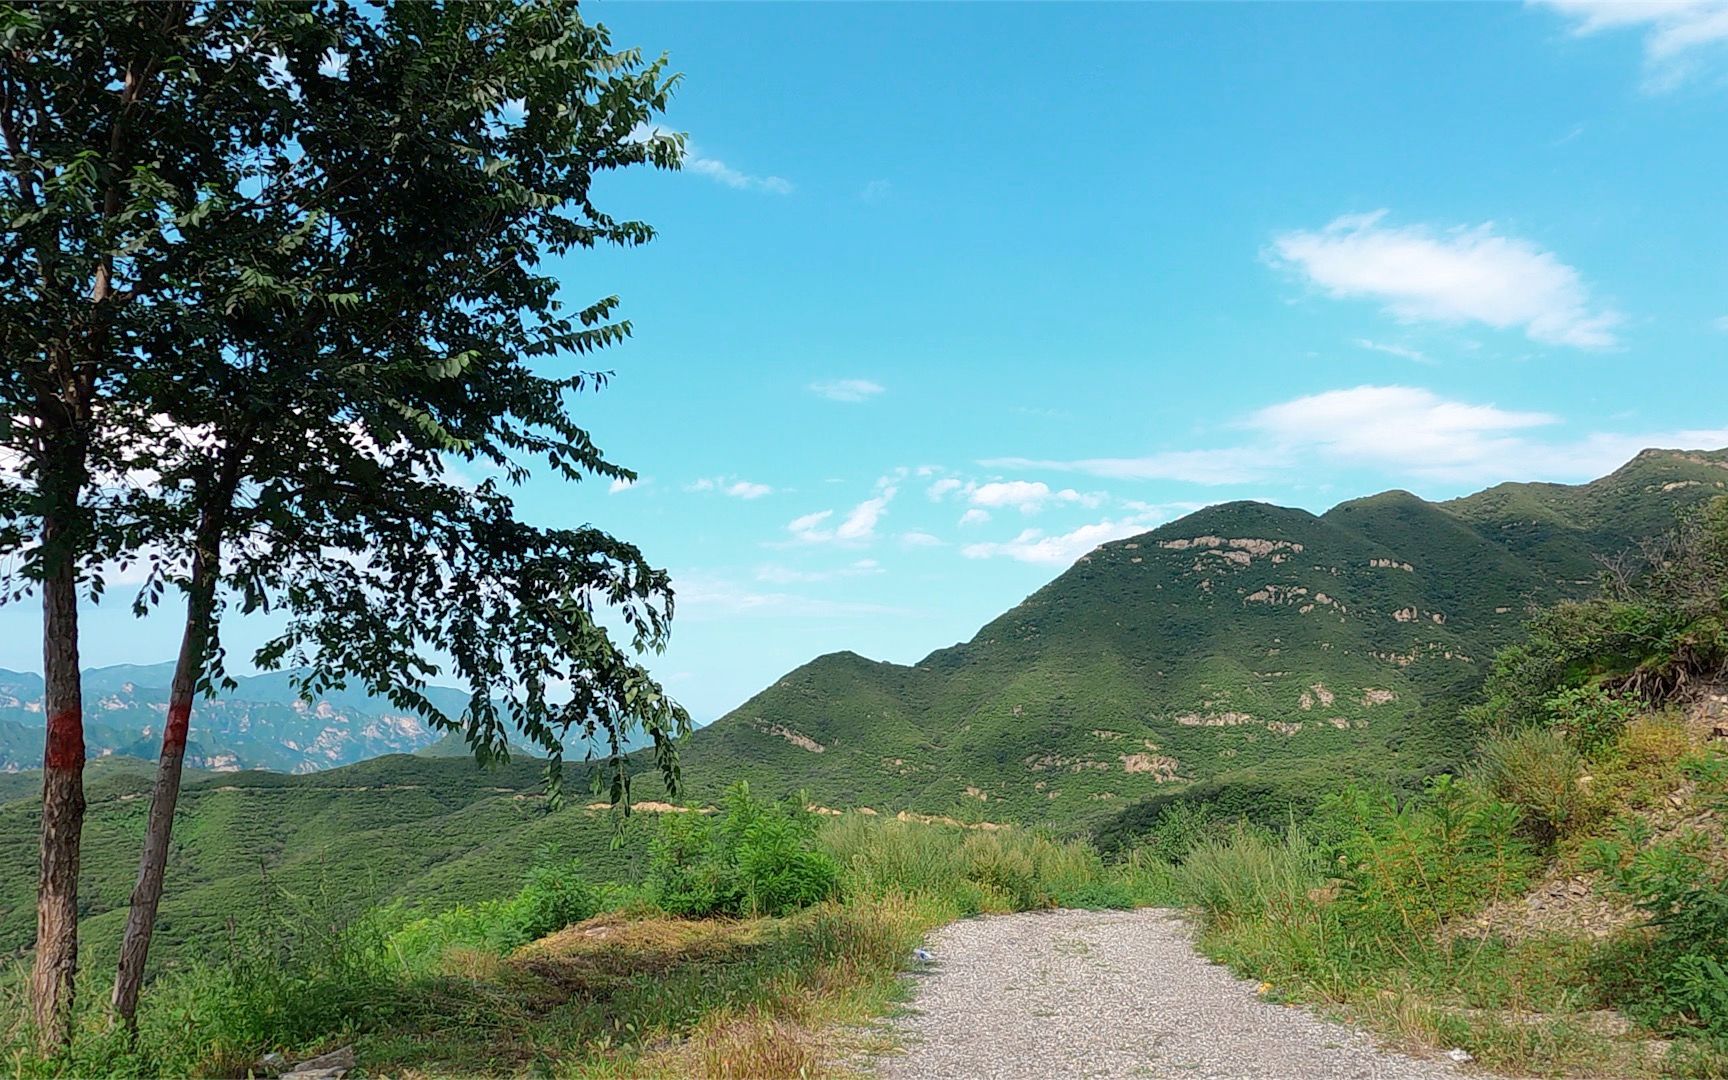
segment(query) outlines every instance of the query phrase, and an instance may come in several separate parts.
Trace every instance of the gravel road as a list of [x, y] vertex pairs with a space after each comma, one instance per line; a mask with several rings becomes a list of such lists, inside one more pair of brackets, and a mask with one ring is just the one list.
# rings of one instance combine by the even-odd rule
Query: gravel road
[[1194, 951], [1188, 926], [1171, 911], [1144, 909], [1130, 912], [1057, 911], [977, 918], [952, 924], [934, 934], [927, 946], [935, 958], [916, 979], [910, 1014], [895, 1021], [895, 1031], [906, 1051], [878, 1059], [880, 1074], [891, 1080], [954, 1078], [1140, 1077], [1410, 1080], [1467, 1076], [1452, 1062], [1424, 1060], [1379, 1049], [1369, 1035], [1260, 998], [1255, 984], [1239, 980]]

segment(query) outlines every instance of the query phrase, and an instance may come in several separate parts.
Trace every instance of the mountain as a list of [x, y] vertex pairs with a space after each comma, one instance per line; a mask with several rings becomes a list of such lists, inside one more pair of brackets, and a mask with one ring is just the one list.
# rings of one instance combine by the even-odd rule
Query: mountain
[[1467, 743], [1455, 729], [1457, 709], [1479, 685], [1495, 652], [1514, 639], [1529, 608], [1591, 587], [1598, 560], [1666, 527], [1681, 506], [1728, 489], [1728, 453], [1650, 450], [1601, 480], [1582, 485], [1504, 484], [1462, 499], [1433, 504], [1401, 490], [1345, 502], [1321, 515], [1247, 501], [1210, 507], [1142, 535], [1103, 545], [966, 642], [902, 667], [844, 652], [822, 656], [788, 674], [695, 736], [685, 755], [687, 776], [710, 770], [778, 788], [805, 786], [822, 802], [1079, 825], [1103, 821], [1137, 802], [1205, 780], [1323, 790], [1345, 775], [1401, 782], [1454, 765]]
[[[237, 678], [237, 689], [195, 704], [187, 765], [218, 772], [260, 768], [302, 774], [391, 753], [412, 752], [435, 742], [441, 736], [417, 716], [362, 692], [334, 689], [309, 702], [301, 700], [285, 671]], [[115, 755], [153, 759], [157, 756], [174, 664], [98, 667], [83, 672], [87, 753], [94, 759]], [[39, 766], [43, 734], [41, 676], [0, 669], [0, 773], [32, 769]], [[463, 690], [432, 686], [427, 695], [448, 714], [459, 715], [468, 700]]]

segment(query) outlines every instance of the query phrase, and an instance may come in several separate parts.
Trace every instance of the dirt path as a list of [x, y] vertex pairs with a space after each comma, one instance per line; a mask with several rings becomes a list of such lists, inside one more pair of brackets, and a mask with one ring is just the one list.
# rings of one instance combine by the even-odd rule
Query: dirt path
[[1167, 910], [1147, 909], [1130, 912], [1063, 911], [977, 918], [944, 927], [927, 944], [935, 959], [917, 979], [911, 1014], [894, 1022], [906, 1050], [877, 1062], [882, 1076], [896, 1080], [940, 1078], [1150, 1077], [1405, 1080], [1464, 1077], [1464, 1070], [1449, 1061], [1429, 1061], [1378, 1049], [1369, 1035], [1260, 998], [1255, 984], [1240, 980], [1195, 952], [1187, 924]]

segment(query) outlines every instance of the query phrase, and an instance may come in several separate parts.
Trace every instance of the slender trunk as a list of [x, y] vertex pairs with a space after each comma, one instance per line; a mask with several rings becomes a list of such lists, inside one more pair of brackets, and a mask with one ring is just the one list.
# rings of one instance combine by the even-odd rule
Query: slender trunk
[[172, 825], [180, 788], [191, 713], [198, 680], [202, 676], [213, 611], [219, 539], [206, 544], [201, 536], [193, 567], [183, 638], [170, 690], [167, 715], [136, 885], [132, 894], [112, 999], [117, 1020], [131, 1032], [136, 1032], [136, 1008], [164, 882]]
[[75, 565], [70, 557], [55, 558], [42, 583], [44, 626], [44, 713], [47, 718], [45, 749], [36, 956], [30, 989], [39, 1047], [47, 1054], [70, 1041], [77, 958], [77, 899], [82, 825], [85, 807], [83, 777], [85, 757], [78, 648], [78, 618]]
[[192, 707], [214, 635], [215, 599], [221, 571], [221, 550], [231, 508], [250, 446], [249, 432], [243, 429], [228, 442], [194, 536], [193, 559], [182, 642], [170, 690], [168, 710], [136, 885], [132, 895], [112, 999], [116, 1018], [130, 1032], [136, 1033], [136, 1010], [164, 881], [173, 823], [181, 782]]

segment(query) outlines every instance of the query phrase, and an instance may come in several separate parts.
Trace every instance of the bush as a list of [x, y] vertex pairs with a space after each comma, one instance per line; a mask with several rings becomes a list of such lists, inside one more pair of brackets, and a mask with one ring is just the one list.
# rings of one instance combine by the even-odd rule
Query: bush
[[1123, 908], [1170, 899], [1168, 866], [1138, 854], [1115, 865], [1106, 865], [1094, 848], [1083, 840], [1059, 840], [1032, 829], [971, 830], [849, 814], [832, 820], [822, 831], [821, 841], [842, 866], [842, 890], [847, 899], [897, 895], [935, 897], [961, 915], [1052, 907]]
[[1321, 854], [1297, 829], [1290, 830], [1282, 842], [1260, 828], [1238, 825], [1223, 837], [1197, 842], [1174, 875], [1180, 896], [1216, 922], [1286, 915], [1309, 902], [1309, 893], [1323, 883]]
[[1544, 847], [1588, 824], [1596, 809], [1595, 799], [1581, 782], [1584, 764], [1577, 748], [1557, 731], [1540, 728], [1523, 728], [1487, 737], [1479, 747], [1478, 776], [1488, 792], [1517, 808], [1521, 831]]
[[650, 846], [649, 879], [657, 902], [669, 913], [688, 916], [723, 915], [782, 915], [828, 898], [837, 890], [839, 868], [833, 857], [817, 846], [817, 819], [804, 809], [804, 800], [768, 803], [753, 797], [742, 782], [728, 792], [722, 813], [715, 818], [695, 812], [665, 815]]
[[1633, 695], [1613, 692], [1599, 686], [1569, 688], [1549, 698], [1544, 705], [1550, 724], [1565, 734], [1580, 753], [1591, 756], [1615, 742], [1627, 725], [1646, 708], [1645, 704]]
[[1526, 883], [1537, 862], [1526, 845], [1514, 834], [1519, 815], [1515, 807], [1446, 776], [1433, 778], [1423, 796], [1400, 804], [1353, 791], [1338, 796], [1327, 805], [1328, 815], [1354, 817], [1356, 828], [1339, 850], [1340, 903], [1349, 918], [1381, 940], [1426, 938], [1447, 919], [1475, 910], [1488, 901], [1512, 894]]
[[466, 948], [501, 954], [594, 915], [600, 907], [600, 892], [582, 877], [579, 863], [572, 861], [556, 866], [537, 866], [530, 871], [522, 888], [513, 897], [457, 907], [432, 915], [412, 918], [399, 906], [384, 908], [372, 920], [386, 927], [393, 922], [401, 923], [384, 937], [385, 948], [404, 969], [415, 971], [435, 970], [451, 949]]
[[[1647, 914], [1652, 932], [1646, 954], [1634, 961], [1641, 969], [1638, 977], [1621, 980], [1620, 991], [1630, 1009], [1652, 1023], [1701, 1027], [1717, 1036], [1728, 1036], [1728, 857], [1721, 836], [1689, 827], [1658, 841], [1648, 821], [1635, 817], [1620, 821], [1613, 838], [1596, 842], [1590, 854], [1590, 866], [1602, 873], [1607, 885]], [[1687, 763], [1701, 800], [1717, 813], [1728, 811], [1728, 757], [1695, 758]]]

